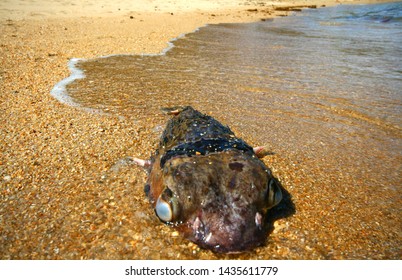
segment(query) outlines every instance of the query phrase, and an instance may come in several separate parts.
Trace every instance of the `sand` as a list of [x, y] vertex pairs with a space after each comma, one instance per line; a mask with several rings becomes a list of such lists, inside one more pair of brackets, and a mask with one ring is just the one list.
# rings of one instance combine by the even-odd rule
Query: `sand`
[[[148, 157], [156, 145], [158, 133], [151, 129], [155, 126], [144, 127], [112, 116], [96, 115], [60, 103], [49, 94], [55, 84], [69, 75], [67, 64], [70, 58], [90, 58], [119, 53], [158, 53], [166, 47], [169, 40], [209, 23], [234, 22], [250, 22], [273, 16], [271, 5], [305, 4], [332, 5], [337, 1], [272, 1], [262, 6], [261, 1], [198, 1], [190, 4], [186, 1], [121, 1], [113, 5], [106, 1], [57, 1], [1, 1], [0, 6], [0, 55], [1, 59], [0, 78], [0, 255], [0, 259], [186, 259], [197, 258], [206, 259], [229, 258], [252, 259], [258, 258], [305, 259], [401, 258], [400, 246], [388, 246], [401, 238], [397, 231], [385, 233], [379, 228], [372, 237], [369, 229], [356, 231], [350, 228], [350, 236], [331, 244], [342, 244], [343, 248], [335, 248], [316, 235], [310, 241], [308, 232], [294, 230], [293, 221], [298, 221], [297, 215], [279, 221], [266, 248], [235, 256], [214, 255], [183, 239], [156, 219], [143, 193], [145, 174], [137, 169], [127, 168], [116, 176], [110, 170], [114, 163], [128, 155]], [[308, 215], [311, 232], [319, 229], [319, 222], [332, 210], [324, 207], [321, 212], [316, 209]], [[294, 171], [289, 167], [282, 169], [281, 173], [288, 186], [297, 185], [296, 174], [285, 175]], [[292, 160], [284, 157], [276, 162], [279, 169], [288, 166]], [[361, 238], [375, 238], [382, 241], [376, 245], [372, 242], [359, 242]], [[325, 229], [322, 234], [336, 230], [339, 219], [334, 219], [332, 228]], [[389, 212], [387, 219], [401, 222], [396, 214]], [[317, 212], [324, 215], [317, 219]]]

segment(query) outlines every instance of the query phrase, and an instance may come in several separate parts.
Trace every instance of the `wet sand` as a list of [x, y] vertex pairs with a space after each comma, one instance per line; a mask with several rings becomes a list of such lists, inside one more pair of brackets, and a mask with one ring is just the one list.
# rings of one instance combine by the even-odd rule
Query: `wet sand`
[[[144, 1], [143, 8], [125, 6], [94, 9], [82, 8], [79, 13], [68, 6], [36, 10], [29, 6], [16, 6], [6, 11], [1, 5], [0, 47], [2, 60], [0, 75], [1, 103], [0, 150], [0, 259], [216, 259], [220, 258], [259, 259], [401, 259], [400, 179], [393, 179], [393, 188], [371, 193], [360, 193], [347, 186], [341, 191], [342, 199], [332, 199], [333, 194], [327, 187], [324, 191], [311, 187], [316, 184], [342, 186], [347, 182], [348, 186], [359, 185], [376, 186], [386, 174], [388, 161], [384, 156], [384, 167], [379, 172], [357, 166], [340, 176], [335, 166], [327, 165], [324, 159], [306, 155], [302, 160], [298, 154], [279, 150], [272, 156], [264, 159], [291, 194], [296, 207], [295, 215], [277, 221], [265, 247], [236, 256], [215, 255], [198, 247], [158, 221], [143, 193], [145, 174], [137, 168], [123, 167], [118, 172], [110, 169], [119, 159], [132, 155], [147, 158], [156, 146], [160, 131], [153, 129], [167, 119], [157, 111], [153, 116], [137, 114], [138, 123], [112, 116], [96, 115], [60, 103], [49, 94], [53, 86], [68, 75], [67, 63], [72, 57], [89, 58], [118, 53], [158, 53], [166, 47], [169, 40], [207, 23], [256, 21], [273, 15], [263, 7], [244, 1], [229, 5], [224, 1], [200, 1], [215, 3], [211, 6], [188, 8], [179, 0], [177, 6], [164, 6]], [[250, 144], [259, 144], [254, 129], [239, 132]], [[378, 208], [378, 200], [390, 201], [385, 208]], [[236, 127], [236, 120], [228, 120], [221, 116], [222, 121]]]

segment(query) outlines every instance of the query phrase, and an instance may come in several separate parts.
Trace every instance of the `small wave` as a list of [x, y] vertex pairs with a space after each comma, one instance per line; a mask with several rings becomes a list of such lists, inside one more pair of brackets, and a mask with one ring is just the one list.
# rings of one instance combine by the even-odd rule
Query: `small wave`
[[85, 78], [85, 75], [83, 71], [77, 67], [75, 66], [79, 62], [83, 60], [78, 58], [72, 58], [68, 63], [68, 67], [71, 73], [71, 75], [58, 83], [57, 83], [51, 91], [51, 95], [56, 98], [59, 102], [75, 107], [79, 107], [80, 105], [73, 100], [67, 93], [67, 88], [66, 90], [67, 85], [71, 83], [76, 80]]
[[83, 71], [77, 67], [78, 62], [87, 61], [84, 59], [76, 58], [72, 58], [68, 63], [68, 67], [71, 73], [70, 76], [64, 79], [55, 85], [51, 91], [50, 94], [60, 102], [69, 106], [83, 109], [85, 111], [96, 114], [100, 114], [107, 115], [105, 112], [99, 109], [96, 109], [84, 107], [80, 104], [74, 101], [74, 99], [68, 94], [67, 90], [67, 86], [72, 83], [76, 80], [83, 79], [86, 77]]
[[[68, 61], [68, 68], [71, 74], [66, 78], [61, 81], [54, 86], [50, 93], [50, 94], [60, 102], [69, 106], [81, 108], [92, 113], [96, 113], [107, 114], [100, 109], [96, 109], [84, 107], [80, 104], [74, 101], [68, 93], [67, 86], [77, 80], [82, 79], [86, 77], [83, 71], [76, 66], [80, 62], [85, 62], [91, 59], [73, 58]], [[195, 29], [191, 32], [185, 34], [181, 34], [177, 37], [170, 40], [167, 44], [168, 46], [159, 53], [147, 53], [139, 54], [142, 56], [161, 56], [165, 55], [175, 47], [174, 42], [184, 37], [188, 34], [194, 33], [199, 31], [199, 29], [208, 25], [205, 25]], [[111, 54], [96, 58], [94, 59], [99, 59], [112, 57], [119, 56], [130, 56], [133, 54]]]
[[344, 10], [342, 15], [333, 18], [334, 20], [341, 21], [367, 21], [379, 23], [402, 22], [402, 3], [388, 3], [386, 4], [378, 4], [374, 10], [372, 7], [365, 9], [364, 8], [351, 10], [346, 7], [341, 7], [345, 9]]

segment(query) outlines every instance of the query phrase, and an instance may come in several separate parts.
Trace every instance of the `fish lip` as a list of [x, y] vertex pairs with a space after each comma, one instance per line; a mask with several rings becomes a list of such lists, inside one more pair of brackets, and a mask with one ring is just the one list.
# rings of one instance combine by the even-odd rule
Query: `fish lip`
[[206, 229], [204, 224], [201, 219], [197, 216], [192, 223], [193, 237], [194, 235], [195, 239], [201, 242], [204, 241], [205, 243], [205, 231], [209, 229]]
[[212, 244], [204, 242], [194, 241], [195, 243], [201, 247], [201, 248], [210, 250], [215, 253], [220, 254], [240, 254], [254, 249], [265, 244], [265, 238], [263, 239], [258, 239], [251, 241], [246, 242], [248, 243], [232, 243], [231, 245], [227, 246], [223, 246], [219, 244]]
[[[188, 238], [199, 246], [204, 249], [209, 249], [215, 253], [232, 254], [238, 254], [246, 252], [244, 251], [249, 251], [264, 244], [266, 240], [266, 235], [267, 231], [265, 227], [258, 227], [256, 226], [254, 230], [251, 230], [251, 234], [252, 238], [247, 238], [243, 239], [241, 232], [233, 236], [235, 237], [223, 237], [218, 234], [214, 235], [207, 223], [202, 221], [202, 220], [198, 215], [193, 221], [189, 223], [191, 230], [190, 236]], [[227, 241], [232, 240], [228, 243], [224, 244], [223, 241]]]

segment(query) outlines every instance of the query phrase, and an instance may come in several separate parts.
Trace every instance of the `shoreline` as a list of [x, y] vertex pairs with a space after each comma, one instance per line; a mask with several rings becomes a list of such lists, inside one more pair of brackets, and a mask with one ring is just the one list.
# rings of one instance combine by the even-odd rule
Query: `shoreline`
[[251, 1], [227, 0], [201, 0], [190, 4], [183, 0], [177, 0], [166, 3], [166, 1], [148, 1], [144, 0], [134, 1], [121, 1], [117, 4], [110, 4], [110, 2], [105, 0], [99, 1], [87, 1], [83, 5], [82, 1], [74, 0], [66, 2], [60, 1], [57, 2], [49, 0], [31, 1], [24, 1], [19, 0], [0, 4], [0, 19], [4, 19], [19, 20], [28, 18], [41, 20], [48, 19], [61, 19], [85, 17], [105, 17], [124, 16], [137, 13], [160, 14], [167, 13], [180, 15], [194, 12], [215, 14], [216, 17], [221, 13], [246, 10], [262, 10], [266, 8], [281, 7], [307, 6], [314, 5], [318, 7], [327, 6], [355, 4], [370, 4], [392, 2], [397, 2], [394, 0], [321, 0], [309, 1], [297, 0], [295, 1], [279, 0], [255, 2]]
[[[137, 1], [144, 5], [141, 12], [133, 11], [129, 5], [124, 8], [112, 7], [116, 13], [102, 12], [98, 9], [90, 9], [74, 14], [77, 9], [66, 10], [62, 17], [63, 6], [52, 7], [48, 1], [39, 1], [47, 6], [45, 12], [38, 12], [35, 5], [19, 6], [23, 1], [13, 1], [15, 12], [0, 9], [0, 32], [1, 36], [0, 53], [2, 60], [0, 71], [1, 112], [0, 143], [0, 226], [1, 232], [0, 259], [119, 259], [123, 258], [173, 259], [198, 258], [202, 259], [235, 258], [254, 259], [259, 257], [255, 252], [232, 257], [214, 255], [179, 237], [167, 227], [156, 220], [143, 192], [145, 176], [142, 171], [135, 168], [124, 169], [120, 175], [107, 173], [116, 161], [127, 156], [147, 158], [156, 145], [159, 134], [148, 122], [158, 123], [166, 120], [155, 111], [155, 120], [142, 120], [137, 124], [113, 116], [92, 114], [80, 109], [63, 104], [51, 96], [50, 92], [55, 85], [70, 75], [67, 65], [70, 60], [77, 57], [89, 59], [107, 55], [153, 53], [159, 53], [166, 48], [171, 40], [207, 24], [230, 22], [250, 22], [273, 16], [258, 5], [226, 6], [228, 1], [204, 1], [199, 3], [215, 2], [212, 6], [196, 7], [186, 7], [186, 1], [177, 1], [179, 9], [174, 6], [161, 7], [155, 12], [155, 5], [163, 5], [163, 1]], [[146, 247], [147, 241], [156, 239], [172, 249], [161, 252]], [[309, 248], [303, 256], [307, 259], [319, 259], [322, 248]], [[277, 247], [272, 258], [287, 259], [289, 248]], [[291, 220], [278, 220], [278, 230], [287, 228]], [[291, 161], [285, 157], [278, 160], [278, 168], [289, 165]], [[320, 1], [307, 3], [322, 5], [335, 5], [336, 1]], [[348, 4], [389, 2], [385, 1], [347, 1]], [[272, 3], [287, 6], [295, 5], [286, 1]], [[279, 234], [287, 238], [293, 238], [287, 235], [284, 230]], [[341, 255], [335, 255], [339, 259], [346, 257]]]
[[[158, 52], [146, 53], [113, 53], [89, 58], [73, 57], [68, 62], [68, 70], [70, 71], [70, 75], [59, 82], [53, 87], [50, 93], [52, 96], [60, 102], [70, 106], [83, 109], [91, 113], [101, 113], [94, 110], [83, 107], [76, 103], [66, 94], [61, 93], [66, 91], [65, 87], [70, 83], [76, 80], [85, 78], [85, 74], [80, 69], [76, 67], [76, 63], [93, 59], [107, 58], [113, 56], [139, 55], [144, 56], [155, 56], [164, 55], [174, 47], [174, 42], [188, 34], [193, 33], [210, 24], [231, 23], [237, 22], [218, 21], [213, 23], [209, 22], [197, 27], [193, 30], [185, 33], [182, 33], [175, 37], [169, 39], [166, 43], [166, 47]], [[258, 5], [246, 10], [239, 9], [239, 10], [234, 11], [238, 13], [245, 12], [255, 13], [257, 17], [253, 16], [253, 19], [249, 21], [244, 21], [243, 17], [240, 17], [240, 23], [254, 22], [260, 20], [265, 21], [265, 20], [284, 16], [288, 16], [294, 13], [302, 12], [305, 9], [316, 9], [344, 4], [349, 5], [362, 4], [372, 4], [388, 2], [393, 2], [388, 0], [371, 0], [343, 1], [346, 3], [342, 3], [339, 1], [324, 1], [318, 1], [322, 4], [313, 4], [293, 2], [292, 4], [282, 3], [278, 2], [279, 5], [272, 4], [268, 9], [264, 6]], [[100, 16], [103, 17], [112, 17], [117, 16], [107, 13]], [[85, 12], [83, 17], [93, 17], [94, 14], [87, 15]], [[165, 11], [158, 10], [156, 13], [172, 13]], [[195, 12], [195, 7], [186, 12]], [[120, 16], [124, 15], [124, 12], [119, 12]], [[261, 17], [258, 19], [260, 15], [268, 17]], [[70, 15], [66, 15], [66, 17], [70, 17]]]

